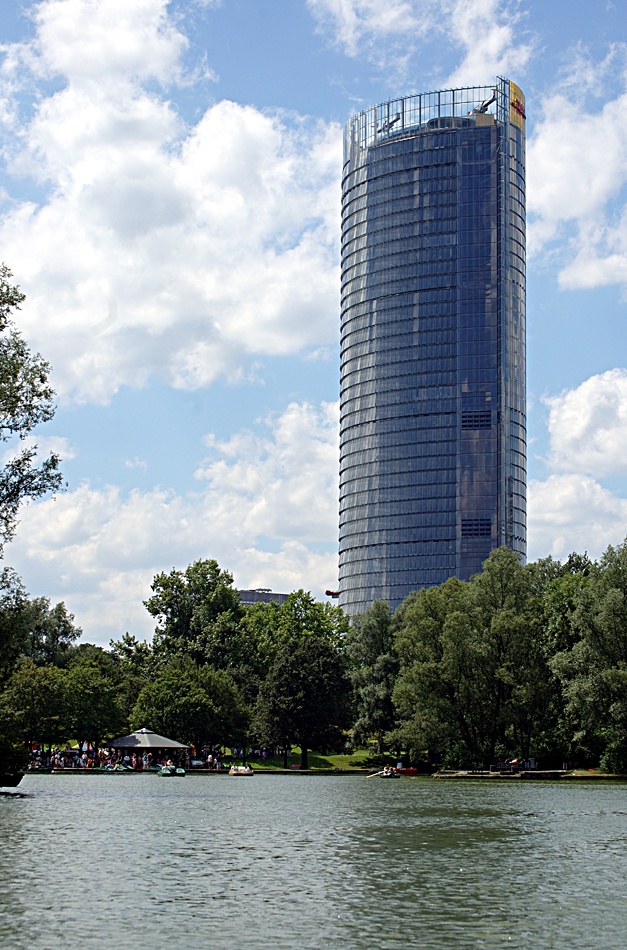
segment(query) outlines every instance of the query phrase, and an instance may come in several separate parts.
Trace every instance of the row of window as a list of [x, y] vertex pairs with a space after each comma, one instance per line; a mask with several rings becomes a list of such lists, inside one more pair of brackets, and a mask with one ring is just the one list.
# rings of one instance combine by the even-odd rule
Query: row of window
[[344, 215], [342, 222], [343, 233], [354, 227], [365, 228], [371, 233], [400, 225], [409, 225], [420, 228], [420, 233], [426, 235], [457, 233], [457, 217], [456, 206], [452, 205], [444, 210], [440, 209], [438, 218], [433, 216], [433, 211], [429, 211], [428, 220], [422, 210], [411, 207], [395, 209], [393, 215], [379, 215], [372, 217], [368, 214], [367, 207], [357, 209], [349, 214]]
[[[358, 612], [363, 612], [372, 605], [373, 600], [382, 599], [388, 602], [393, 610], [406, 596], [408, 592], [440, 584], [455, 573], [455, 558], [453, 554], [449, 559], [443, 556], [437, 556], [437, 565], [428, 568], [421, 562], [423, 566], [419, 570], [413, 558], [414, 568], [406, 572], [409, 579], [402, 583], [386, 583], [382, 585], [382, 573], [376, 566], [367, 572], [361, 570], [358, 564], [354, 564], [355, 574], [349, 573], [348, 568], [344, 573], [340, 570], [340, 582], [344, 577], [347, 581], [354, 577], [361, 581], [360, 585], [351, 580], [350, 588], [341, 582], [340, 604], [344, 607], [350, 605], [357, 606]], [[397, 580], [395, 572], [390, 575], [391, 579]]]
[[[425, 402], [410, 402], [404, 393], [388, 393], [385, 401], [379, 396], [364, 396], [343, 400], [340, 412], [341, 424], [342, 446], [358, 436], [361, 426], [367, 422], [363, 417], [363, 423], [353, 417], [357, 414], [362, 417], [373, 411], [383, 410], [396, 405], [396, 415], [391, 417], [398, 421], [399, 427], [403, 427], [408, 419], [412, 421], [406, 427], [432, 428], [437, 425], [456, 426], [457, 405], [454, 399], [446, 400], [448, 405], [447, 409], [434, 400], [429, 404], [431, 411], [423, 409]], [[489, 430], [498, 425], [498, 421], [486, 421], [487, 417], [492, 415], [492, 410], [487, 409], [485, 417], [478, 414], [482, 411], [461, 413], [460, 429], [467, 430], [484, 429]], [[407, 411], [402, 416], [397, 413], [399, 405]], [[379, 415], [368, 421], [383, 422]], [[373, 433], [364, 433], [368, 435], [376, 433], [379, 429], [373, 429]], [[467, 417], [468, 423], [464, 424]]]
[[[458, 332], [452, 315], [448, 314], [440, 319], [436, 330], [425, 327], [420, 318], [410, 316], [406, 319], [394, 319], [386, 323], [381, 314], [373, 314], [371, 322], [346, 321], [340, 339], [342, 352], [348, 352], [355, 345], [370, 342], [380, 347], [383, 340], [390, 342], [396, 340], [399, 346], [407, 347], [425, 344], [438, 345], [456, 344]], [[472, 338], [477, 331], [472, 329], [464, 330], [461, 339]], [[429, 323], [434, 323], [433, 319], [429, 317]]]
[[[417, 487], [416, 474], [403, 468], [403, 470], [395, 473], [385, 473], [377, 476], [377, 489], [372, 489], [372, 480], [366, 477], [357, 478], [342, 482], [342, 488], [345, 495], [354, 492], [363, 493], [371, 493], [364, 496], [367, 500], [375, 502], [378, 497], [385, 498], [381, 493], [390, 490], [390, 499], [399, 496], [394, 494]], [[454, 463], [452, 468], [443, 468], [422, 472], [419, 484], [422, 491], [426, 491], [427, 486], [441, 487], [441, 494], [445, 495], [444, 484], [452, 486], [453, 490], [456, 483], [456, 468]], [[437, 490], [429, 493], [437, 497]], [[454, 455], [451, 462], [455, 462]]]
[[355, 304], [362, 303], [376, 297], [395, 296], [400, 293], [405, 293], [409, 290], [420, 291], [437, 291], [443, 289], [450, 289], [454, 284], [450, 275], [430, 275], [419, 278], [415, 278], [409, 287], [407, 281], [391, 280], [372, 285], [363, 278], [358, 279], [342, 292], [342, 308], [349, 308]]
[[[463, 343], [485, 339], [494, 340], [499, 324], [496, 294], [486, 294], [485, 288], [467, 285], [459, 288], [459, 306], [446, 302], [420, 305], [397, 305], [397, 297], [391, 297], [364, 301], [358, 312], [352, 311], [344, 316], [341, 329], [343, 341], [353, 333], [368, 334], [368, 339], [388, 339], [404, 333], [406, 341], [429, 340], [434, 333], [442, 340], [458, 340]], [[518, 337], [513, 328], [510, 337], [511, 346], [517, 342]]]
[[454, 496], [450, 495], [445, 497], [417, 498], [404, 498], [378, 501], [373, 505], [367, 504], [358, 496], [348, 496], [346, 500], [352, 502], [351, 506], [345, 505], [342, 517], [360, 518], [367, 520], [372, 516], [391, 516], [401, 513], [408, 515], [414, 515], [433, 514], [449, 512], [454, 516], [456, 508]]
[[[349, 285], [362, 281], [369, 282], [365, 286], [376, 287], [383, 287], [387, 284], [396, 283], [404, 283], [427, 277], [457, 277], [457, 269], [452, 261], [438, 259], [434, 260], [409, 262], [405, 260], [395, 262], [391, 259], [388, 265], [378, 267], [373, 271], [368, 264], [362, 264], [347, 268], [343, 275], [342, 286], [350, 292], [353, 288]], [[485, 283], [489, 283], [489, 268], [485, 268], [488, 275], [483, 278]]]
[[[382, 242], [379, 246], [358, 247], [353, 252], [345, 254], [342, 263], [342, 272], [345, 277], [351, 268], [358, 268], [356, 272], [361, 274], [376, 273], [384, 269], [393, 268], [401, 264], [424, 264], [428, 262], [448, 262], [449, 269], [453, 270], [458, 257], [457, 247], [441, 245], [434, 247], [428, 246], [421, 248], [417, 248], [410, 238], [400, 241], [392, 242], [392, 247]], [[489, 243], [487, 249], [489, 253]]]
[[[387, 312], [394, 313], [403, 311], [407, 313], [414, 305], [421, 314], [422, 309], [428, 305], [433, 304], [443, 307], [443, 312], [456, 313], [458, 294], [457, 288], [449, 284], [444, 284], [435, 288], [427, 286], [419, 288], [411, 287], [387, 297], [383, 296], [377, 299], [366, 298], [362, 301], [352, 304], [350, 310], [342, 313], [343, 322], [353, 318], [358, 319], [369, 316], [375, 307], [378, 314], [382, 314]], [[434, 321], [434, 328], [438, 324]]]
[[345, 229], [342, 236], [342, 255], [354, 252], [355, 248], [362, 248], [367, 245], [371, 249], [382, 245], [384, 246], [396, 241], [407, 240], [411, 242], [410, 247], [425, 248], [443, 246], [456, 246], [458, 242], [457, 230], [444, 233], [428, 234], [424, 233], [417, 222], [413, 221], [400, 225], [395, 218], [393, 223], [382, 221], [376, 221], [381, 227], [375, 227], [372, 222], [364, 223], [349, 229]]
[[[341, 381], [343, 391], [347, 392], [349, 387], [376, 380], [379, 384], [377, 392], [386, 389], [403, 390], [410, 386], [427, 387], [431, 384], [436, 385], [454, 385], [458, 379], [456, 363], [454, 359], [427, 361], [420, 362], [403, 351], [393, 351], [383, 363], [375, 365], [372, 354], [368, 353], [352, 358], [342, 356]], [[485, 386], [493, 380], [475, 380]], [[397, 379], [398, 381], [385, 384], [384, 380]]]
[[366, 352], [375, 352], [387, 363], [394, 358], [394, 350], [409, 350], [402, 359], [422, 359], [439, 354], [456, 357], [459, 348], [459, 356], [462, 360], [469, 355], [476, 356], [480, 355], [493, 356], [497, 342], [497, 329], [496, 320], [489, 320], [490, 314], [474, 311], [461, 316], [467, 318], [461, 326], [456, 326], [452, 315], [443, 316], [436, 331], [423, 327], [420, 318], [396, 319], [385, 322], [379, 315], [375, 315], [371, 323], [356, 329], [353, 321], [347, 322], [341, 337], [342, 359], [349, 359], [358, 354], [356, 347], [367, 347]]
[[458, 211], [458, 205], [454, 195], [445, 194], [438, 196], [438, 201], [422, 202], [418, 201], [414, 198], [394, 201], [385, 198], [376, 204], [371, 202], [366, 198], [355, 200], [343, 215], [344, 226], [366, 222], [375, 226], [378, 221], [393, 218], [395, 224], [400, 215], [405, 214], [409, 216], [407, 220], [418, 222], [431, 222], [435, 221], [442, 226], [442, 230], [450, 231], [457, 227]]
[[[399, 345], [410, 346], [436, 345], [440, 346], [455, 345], [457, 341], [457, 334], [455, 326], [448, 317], [435, 330], [423, 328], [422, 318], [410, 316], [408, 320], [396, 320], [392, 323], [383, 325], [379, 315], [374, 313], [372, 322], [359, 329], [355, 329], [353, 322], [349, 323], [341, 337], [342, 350], [348, 352], [353, 346], [372, 341], [373, 337], [398, 338]], [[468, 334], [476, 331], [469, 330]], [[462, 339], [467, 338], [465, 333]]]
[[[395, 369], [388, 366], [384, 377], [377, 377], [376, 373], [368, 371], [368, 367], [349, 372], [341, 371], [341, 396], [344, 401], [352, 396], [391, 391], [408, 390], [408, 407], [415, 392], [416, 405], [415, 414], [424, 413], [423, 402], [436, 398], [436, 392], [444, 398], [456, 396], [459, 389], [457, 373], [451, 372], [430, 377], [425, 374], [418, 378], [414, 372], [405, 373], [405, 378], [402, 383], [394, 383]], [[484, 382], [482, 388], [488, 388], [488, 384]], [[382, 379], [391, 381], [384, 383]]]
[[[415, 402], [411, 404], [412, 411], [411, 417], [421, 424], [425, 417], [431, 417], [438, 414], [448, 415], [457, 411], [457, 387], [434, 386], [429, 388], [421, 387], [415, 390]], [[353, 399], [366, 398], [372, 398], [372, 393], [378, 393], [378, 389], [372, 380], [360, 386], [357, 392], [350, 388], [342, 388], [341, 395], [341, 407], [342, 431], [349, 428], [353, 423], [351, 419]], [[406, 408], [410, 408], [409, 402]]]

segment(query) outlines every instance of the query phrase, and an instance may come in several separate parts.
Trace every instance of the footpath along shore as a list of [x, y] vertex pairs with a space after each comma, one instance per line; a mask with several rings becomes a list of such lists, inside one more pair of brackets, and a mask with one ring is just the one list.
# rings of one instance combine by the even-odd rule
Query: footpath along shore
[[[603, 773], [596, 770], [537, 770], [516, 771], [446, 770], [418, 775], [401, 775], [402, 778], [418, 779], [459, 780], [512, 781], [537, 780], [552, 781], [610, 781], [627, 782], [627, 775]], [[257, 767], [253, 766], [255, 775], [348, 776], [373, 777], [379, 773], [372, 769], [358, 768], [345, 769], [337, 768], [320, 768], [304, 770], [297, 768], [286, 769]], [[156, 771], [140, 770], [70, 769], [38, 770], [27, 770], [25, 774], [30, 776], [45, 775], [126, 775], [157, 775]], [[229, 776], [229, 769], [217, 770], [201, 769], [199, 768], [186, 771], [186, 776]]]

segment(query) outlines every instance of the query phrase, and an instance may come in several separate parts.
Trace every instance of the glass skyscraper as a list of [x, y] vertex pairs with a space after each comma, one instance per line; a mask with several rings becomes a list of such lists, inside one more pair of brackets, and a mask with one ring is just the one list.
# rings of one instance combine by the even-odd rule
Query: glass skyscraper
[[525, 557], [526, 548], [525, 287], [525, 103], [522, 91], [512, 82], [499, 78], [494, 85], [432, 92], [387, 102], [356, 115], [347, 123], [344, 147], [342, 242], [340, 498], [340, 605], [351, 614], [362, 612], [376, 599], [384, 599], [394, 610], [411, 591], [438, 584], [452, 576], [465, 580], [478, 571], [491, 550], [504, 544]]

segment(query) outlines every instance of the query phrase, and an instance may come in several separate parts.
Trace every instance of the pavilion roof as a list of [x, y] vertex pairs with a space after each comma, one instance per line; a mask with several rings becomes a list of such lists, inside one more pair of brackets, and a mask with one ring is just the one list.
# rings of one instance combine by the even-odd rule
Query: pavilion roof
[[164, 737], [146, 728], [142, 728], [133, 732], [130, 734], [116, 739], [108, 743], [108, 747], [115, 748], [152, 749], [185, 749], [190, 747], [175, 740]]

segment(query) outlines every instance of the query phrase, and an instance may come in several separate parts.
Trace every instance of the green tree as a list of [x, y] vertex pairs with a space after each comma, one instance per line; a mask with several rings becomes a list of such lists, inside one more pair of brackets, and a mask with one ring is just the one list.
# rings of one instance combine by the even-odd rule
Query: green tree
[[50, 491], [58, 490], [62, 484], [58, 456], [53, 453], [38, 463], [37, 444], [23, 442], [40, 423], [48, 421], [54, 416], [54, 392], [49, 383], [50, 365], [38, 354], [33, 354], [15, 326], [13, 317], [25, 298], [19, 287], [11, 283], [12, 273], [3, 263], [0, 267], [0, 441], [8, 445], [8, 460], [0, 470], [0, 554], [3, 547], [14, 535], [19, 508], [24, 500], [38, 498]]
[[131, 727], [136, 729], [146, 727], [168, 737], [196, 747], [197, 752], [206, 745], [241, 743], [244, 739], [248, 723], [248, 713], [235, 684], [227, 673], [207, 667], [200, 667], [189, 658], [173, 658], [141, 691], [131, 715]]
[[438, 587], [423, 589], [409, 596], [398, 609], [394, 617], [397, 650], [400, 662], [400, 672], [393, 695], [400, 722], [389, 741], [406, 747], [414, 759], [426, 754], [435, 762], [455, 760], [458, 765], [473, 764], [484, 755], [483, 747], [486, 728], [485, 696], [482, 691], [485, 661], [485, 655], [469, 586], [453, 578]]
[[110, 738], [120, 733], [125, 724], [125, 719], [118, 695], [118, 688], [110, 666], [107, 672], [104, 664], [92, 659], [84, 659], [73, 663], [67, 671], [65, 678], [65, 704], [67, 712], [66, 735], [73, 737], [81, 744], [86, 742], [100, 747], [104, 738]]
[[115, 665], [118, 681], [118, 696], [126, 717], [129, 718], [141, 691], [156, 675], [163, 664], [161, 660], [156, 656], [151, 646], [144, 641], [139, 641], [127, 632], [119, 641], [110, 641], [110, 655]]
[[26, 651], [28, 632], [24, 609], [27, 604], [27, 593], [20, 579], [12, 568], [4, 568], [0, 573], [0, 687], [14, 669], [19, 658]]
[[552, 657], [551, 666], [560, 684], [565, 705], [565, 721], [569, 736], [571, 758], [579, 765], [597, 765], [609, 771], [627, 772], [627, 541], [617, 547], [610, 546], [597, 564], [583, 564], [582, 575], [568, 589], [568, 635], [561, 637], [559, 644], [564, 647]]
[[71, 646], [82, 635], [82, 630], [74, 625], [74, 616], [69, 612], [62, 601], [51, 608], [49, 598], [39, 597], [27, 602], [23, 608], [23, 621], [27, 629], [27, 639], [24, 650], [25, 655], [38, 665], [48, 665], [63, 666], [67, 660]]
[[394, 728], [396, 717], [392, 695], [399, 669], [398, 657], [396, 653], [389, 606], [381, 601], [375, 601], [364, 614], [354, 619], [346, 639], [348, 655], [352, 663], [351, 674], [356, 700], [356, 719], [353, 725], [353, 733], [356, 743], [362, 744], [372, 737], [376, 740], [379, 750], [382, 751], [383, 736]]
[[237, 666], [240, 660], [238, 639], [239, 627], [244, 611], [237, 592], [233, 587], [233, 576], [221, 569], [216, 560], [198, 560], [183, 571], [173, 569], [169, 574], [161, 573], [155, 576], [152, 585], [153, 595], [144, 602], [149, 613], [158, 620], [153, 643], [155, 651], [169, 658], [189, 656], [199, 664], [207, 663], [221, 669]]
[[308, 769], [308, 750], [337, 748], [342, 740], [342, 731], [351, 724], [351, 688], [346, 658], [332, 642], [318, 635], [305, 636], [285, 642], [279, 649], [271, 669], [261, 688], [257, 703], [254, 724], [255, 731], [264, 742], [300, 745], [302, 754], [301, 768]]
[[51, 666], [43, 667], [37, 666], [30, 660], [26, 660], [18, 666], [0, 697], [0, 702], [4, 708], [4, 714], [0, 716], [6, 723], [12, 716], [13, 731], [22, 742], [42, 748], [46, 745], [56, 744], [66, 739], [67, 718], [65, 714], [65, 672]]
[[349, 627], [349, 619], [340, 607], [316, 601], [310, 593], [301, 589], [291, 593], [275, 612], [276, 622], [274, 637], [277, 648], [287, 642], [312, 636], [326, 640], [339, 650], [345, 649], [345, 642]]
[[466, 585], [452, 578], [438, 588], [421, 591], [406, 600], [394, 617], [401, 671], [393, 696], [401, 718], [399, 736], [417, 752], [425, 750], [450, 765], [487, 765], [504, 756], [530, 757], [551, 729], [555, 718], [552, 700], [556, 687], [543, 647], [537, 589], [543, 587], [533, 572], [520, 564], [515, 553], [503, 547], [492, 552], [483, 566], [483, 570]]

